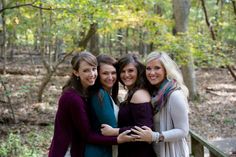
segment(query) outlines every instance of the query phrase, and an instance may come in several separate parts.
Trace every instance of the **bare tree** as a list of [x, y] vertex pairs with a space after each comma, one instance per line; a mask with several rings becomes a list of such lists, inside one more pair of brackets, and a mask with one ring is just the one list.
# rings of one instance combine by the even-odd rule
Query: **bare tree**
[[[46, 68], [47, 72], [43, 79], [39, 88], [37, 100], [39, 101], [37, 102], [42, 102], [42, 96], [45, 89], [47, 85], [50, 81], [52, 77], [56, 71], [56, 70], [60, 64], [64, 62], [74, 51], [75, 50], [73, 50], [65, 55], [62, 59], [58, 61], [53, 65], [50, 66], [46, 60], [45, 56], [44, 55], [44, 46], [43, 42], [44, 40], [42, 35], [40, 38], [40, 52], [44, 67]], [[78, 45], [81, 51], [85, 49], [86, 48], [91, 37], [96, 33], [96, 29], [95, 25], [91, 24], [89, 29], [85, 35], [82, 39], [83, 40], [78, 41]], [[44, 28], [43, 23], [41, 26], [41, 29]], [[39, 34], [43, 35], [43, 33], [41, 33]], [[42, 17], [42, 13], [40, 13], [41, 15]]]

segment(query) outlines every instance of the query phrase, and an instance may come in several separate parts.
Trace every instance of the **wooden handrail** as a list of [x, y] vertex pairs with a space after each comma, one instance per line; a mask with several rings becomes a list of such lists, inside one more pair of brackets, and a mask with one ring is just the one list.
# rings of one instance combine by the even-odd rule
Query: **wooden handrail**
[[193, 131], [191, 130], [189, 131], [191, 138], [191, 143], [192, 155], [195, 157], [204, 157], [204, 147], [205, 147], [209, 150], [210, 154], [210, 157], [228, 157], [228, 155], [227, 155], [222, 151], [217, 148], [216, 147], [205, 140], [199, 135]]

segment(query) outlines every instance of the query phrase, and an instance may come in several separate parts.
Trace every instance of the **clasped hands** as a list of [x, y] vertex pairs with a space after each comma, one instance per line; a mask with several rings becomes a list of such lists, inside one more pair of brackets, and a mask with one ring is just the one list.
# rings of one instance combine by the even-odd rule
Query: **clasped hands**
[[[145, 126], [140, 127], [136, 126], [130, 130], [126, 130], [126, 131], [119, 134], [119, 128], [114, 128], [109, 125], [105, 124], [102, 124], [101, 127], [101, 133], [105, 136], [118, 136], [118, 143], [131, 142], [139, 141], [151, 143], [153, 140], [154, 142], [154, 133], [149, 127]], [[158, 134], [159, 136], [159, 133]]]

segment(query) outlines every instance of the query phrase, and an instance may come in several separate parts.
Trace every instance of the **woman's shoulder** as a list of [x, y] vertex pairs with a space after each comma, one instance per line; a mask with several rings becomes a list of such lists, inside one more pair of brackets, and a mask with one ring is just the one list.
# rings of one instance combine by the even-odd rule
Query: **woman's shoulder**
[[182, 90], [177, 90], [173, 91], [170, 95], [170, 99], [177, 99], [182, 98], [180, 99], [185, 98], [184, 94]]
[[106, 89], [100, 88], [98, 91], [99, 93], [104, 95], [109, 93], [105, 90]]
[[101, 88], [99, 88], [96, 92], [92, 94], [92, 97], [99, 97], [97, 96], [101, 97], [104, 97], [105, 95], [109, 95], [109, 94], [105, 89]]
[[[188, 101], [183, 92], [184, 91], [178, 90], [174, 90], [176, 91], [172, 92], [170, 96], [168, 101], [171, 106], [177, 106], [175, 107], [179, 106], [177, 107], [182, 106], [188, 106]], [[183, 105], [184, 104], [186, 105]]]
[[61, 95], [62, 97], [73, 96], [71, 95], [76, 95], [76, 90], [72, 88], [70, 88], [65, 90], [64, 90]]
[[103, 101], [107, 101], [110, 97], [109, 98], [109, 94], [105, 89], [102, 88], [98, 89], [98, 91], [96, 93], [92, 94], [90, 98], [92, 99], [89, 101], [95, 102], [96, 102], [96, 104], [99, 99]]
[[151, 97], [148, 91], [144, 89], [139, 89], [135, 91], [130, 101], [130, 102], [135, 104], [142, 103], [150, 102], [151, 101]]
[[68, 101], [75, 100], [75, 99], [80, 101], [84, 98], [79, 94], [80, 93], [75, 90], [76, 89], [70, 88], [72, 89], [68, 89], [62, 92], [62, 94], [60, 98], [60, 100], [65, 100], [63, 101], [67, 100]]

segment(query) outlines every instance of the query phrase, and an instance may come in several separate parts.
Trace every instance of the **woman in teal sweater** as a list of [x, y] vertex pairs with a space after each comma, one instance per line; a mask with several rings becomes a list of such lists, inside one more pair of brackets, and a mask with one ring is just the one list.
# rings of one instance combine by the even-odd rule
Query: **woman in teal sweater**
[[[117, 94], [118, 96], [118, 85], [116, 69], [116, 60], [111, 57], [107, 55], [102, 54], [97, 57], [98, 65], [98, 77], [93, 87], [90, 99], [89, 107], [91, 124], [93, 130], [100, 133], [101, 125], [102, 124], [107, 124], [113, 127], [117, 127], [117, 119], [118, 109], [119, 109], [117, 105], [118, 103]], [[87, 144], [85, 148], [85, 157], [117, 157], [117, 146], [107, 145], [101, 145]]]

